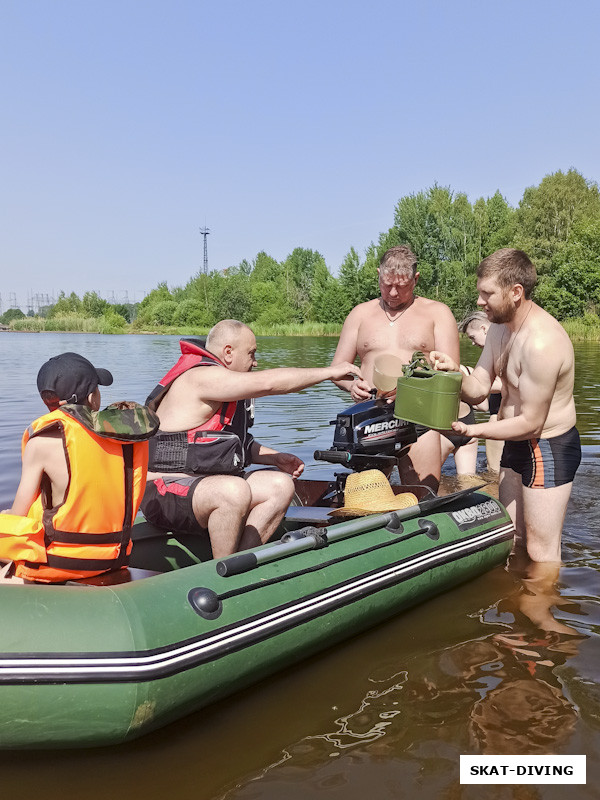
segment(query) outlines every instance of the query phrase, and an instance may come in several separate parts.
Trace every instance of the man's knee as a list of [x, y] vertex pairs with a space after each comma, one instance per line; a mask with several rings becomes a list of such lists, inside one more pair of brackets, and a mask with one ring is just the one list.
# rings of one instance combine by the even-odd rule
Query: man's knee
[[418, 437], [418, 441], [411, 445], [408, 452], [400, 461], [399, 467], [402, 483], [424, 483], [436, 489], [440, 477], [442, 461], [440, 435], [437, 431], [430, 430]]
[[251, 502], [251, 492], [246, 482], [242, 477], [226, 475], [219, 475], [204, 479], [196, 485], [192, 502], [196, 517], [203, 512], [210, 512], [225, 506], [231, 509], [244, 514], [249, 510]]
[[281, 472], [273, 473], [271, 489], [276, 496], [281, 498], [282, 504], [285, 503], [286, 508], [293, 496], [295, 491], [295, 485], [291, 476]]
[[252, 474], [249, 478], [249, 482], [252, 491], [253, 501], [261, 502], [265, 502], [266, 500], [275, 501], [279, 506], [287, 508], [295, 492], [295, 485], [291, 476], [283, 472], [272, 470], [264, 470]]
[[441, 457], [441, 434], [437, 431], [429, 430], [417, 438], [417, 440], [410, 448], [410, 452], [421, 454], [423, 458], [431, 458], [436, 459]]

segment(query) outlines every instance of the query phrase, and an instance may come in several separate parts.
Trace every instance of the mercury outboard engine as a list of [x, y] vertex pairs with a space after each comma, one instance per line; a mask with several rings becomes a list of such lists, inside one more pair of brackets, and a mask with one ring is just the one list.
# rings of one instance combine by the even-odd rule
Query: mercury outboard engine
[[398, 460], [417, 439], [415, 424], [394, 417], [394, 404], [382, 399], [372, 399], [354, 405], [337, 415], [336, 419], [329, 423], [335, 425], [333, 447], [329, 450], [313, 452], [315, 459], [343, 465], [352, 470], [359, 471], [370, 469], [388, 469], [396, 465]]

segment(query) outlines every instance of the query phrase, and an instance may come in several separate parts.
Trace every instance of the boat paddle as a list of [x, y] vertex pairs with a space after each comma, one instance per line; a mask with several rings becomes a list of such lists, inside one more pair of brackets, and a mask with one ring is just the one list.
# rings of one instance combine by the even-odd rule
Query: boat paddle
[[262, 549], [248, 551], [233, 555], [216, 563], [217, 573], [223, 578], [244, 573], [264, 564], [306, 551], [321, 548], [333, 542], [376, 529], [388, 527], [397, 528], [400, 522], [419, 516], [463, 498], [487, 485], [483, 484], [446, 495], [430, 497], [420, 501], [415, 505], [395, 511], [362, 517], [328, 527], [320, 528], [309, 527], [293, 533], [294, 538], [287, 534], [279, 541]]

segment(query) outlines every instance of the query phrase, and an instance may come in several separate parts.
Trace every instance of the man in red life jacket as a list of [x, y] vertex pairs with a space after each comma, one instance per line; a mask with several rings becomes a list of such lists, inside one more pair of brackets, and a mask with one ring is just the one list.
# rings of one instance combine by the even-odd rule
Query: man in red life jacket
[[[266, 542], [278, 527], [294, 493], [293, 479], [302, 473], [305, 464], [295, 455], [276, 451], [255, 441], [249, 433], [251, 400], [258, 397], [295, 392], [328, 379], [333, 380], [360, 374], [359, 368], [347, 362], [321, 368], [280, 368], [251, 372], [256, 365], [256, 339], [250, 327], [236, 320], [223, 320], [212, 328], [203, 347], [199, 340], [181, 340], [182, 356], [147, 399], [147, 404], [160, 417], [160, 430], [151, 443], [147, 488], [141, 508], [149, 522], [167, 530], [190, 532], [208, 530], [214, 558], [219, 558]], [[243, 470], [249, 463], [272, 466], [278, 469], [253, 471], [245, 475]]]

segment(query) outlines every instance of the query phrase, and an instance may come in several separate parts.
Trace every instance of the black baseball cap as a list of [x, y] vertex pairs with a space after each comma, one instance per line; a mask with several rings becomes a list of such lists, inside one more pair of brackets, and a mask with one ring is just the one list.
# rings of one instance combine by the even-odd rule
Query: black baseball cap
[[37, 386], [40, 393], [44, 391], [51, 391], [61, 400], [65, 400], [70, 403], [76, 403], [83, 404], [88, 396], [100, 385], [107, 386], [113, 384], [113, 376], [108, 370], [94, 367], [88, 359], [74, 352], [67, 352], [51, 358], [40, 368], [37, 378]]

